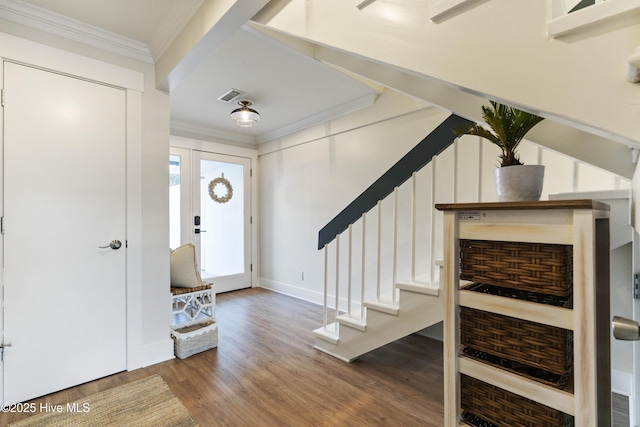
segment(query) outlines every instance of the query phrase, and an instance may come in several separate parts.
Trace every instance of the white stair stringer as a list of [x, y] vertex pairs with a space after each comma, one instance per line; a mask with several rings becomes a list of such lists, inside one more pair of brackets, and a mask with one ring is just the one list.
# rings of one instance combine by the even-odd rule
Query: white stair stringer
[[437, 289], [424, 285], [411, 284], [411, 287], [419, 287], [414, 290], [404, 290], [403, 285], [398, 284], [399, 291], [397, 315], [389, 314], [388, 310], [380, 311], [375, 308], [375, 303], [365, 301], [366, 311], [366, 327], [354, 328], [338, 319], [337, 335], [333, 333], [334, 325], [330, 325], [326, 328], [332, 333], [327, 334], [322, 327], [314, 332], [316, 338], [314, 347], [319, 350], [345, 361], [352, 361], [361, 355], [442, 321], [444, 313], [443, 297], [438, 295]]

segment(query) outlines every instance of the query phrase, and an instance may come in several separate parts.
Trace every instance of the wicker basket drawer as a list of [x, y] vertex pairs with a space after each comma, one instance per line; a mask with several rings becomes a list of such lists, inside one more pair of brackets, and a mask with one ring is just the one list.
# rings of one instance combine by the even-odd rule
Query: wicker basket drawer
[[174, 348], [175, 354], [178, 358], [183, 359], [200, 352], [217, 347], [218, 341], [218, 333], [217, 322], [210, 320], [171, 330], [174, 341]]
[[572, 293], [572, 269], [573, 247], [569, 245], [473, 240], [460, 239], [460, 278], [486, 284], [490, 284], [504, 287], [565, 297]]
[[[574, 418], [567, 414], [468, 376], [461, 374], [461, 407], [463, 411], [463, 420], [469, 424], [486, 426], [488, 421], [490, 425], [500, 427], [574, 427]], [[478, 416], [481, 420], [476, 420]]]
[[573, 332], [568, 330], [466, 307], [460, 307], [460, 341], [464, 354], [482, 361], [556, 387], [563, 387], [572, 374], [573, 368]]

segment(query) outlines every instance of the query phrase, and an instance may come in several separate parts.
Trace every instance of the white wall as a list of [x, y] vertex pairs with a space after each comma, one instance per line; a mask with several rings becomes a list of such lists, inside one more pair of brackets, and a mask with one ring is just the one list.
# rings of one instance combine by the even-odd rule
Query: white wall
[[[387, 89], [373, 107], [351, 116], [343, 117], [339, 126], [331, 122], [322, 127], [296, 134], [262, 149], [260, 157], [261, 264], [260, 279], [262, 286], [319, 303], [323, 294], [323, 252], [317, 250], [317, 232], [450, 114], [437, 109], [420, 109], [394, 117], [394, 107], [404, 112], [410, 98]], [[475, 137], [465, 136], [437, 157], [435, 164], [436, 172], [435, 203], [497, 201], [493, 184], [493, 172], [498, 162], [498, 149], [489, 142]], [[572, 159], [524, 140], [520, 147], [521, 160], [529, 164], [545, 163], [546, 169], [542, 200], [555, 193], [630, 188], [629, 181], [588, 165], [577, 163]], [[430, 249], [425, 242], [429, 241], [430, 196], [432, 163], [417, 174], [418, 196], [418, 250], [423, 261], [417, 268], [416, 275], [424, 277], [430, 273]], [[399, 215], [405, 220], [399, 230], [399, 248], [398, 279], [405, 280], [410, 273], [410, 266], [407, 262], [409, 245], [408, 218], [410, 189], [405, 184], [399, 191], [400, 208]], [[374, 245], [377, 214], [374, 209], [367, 221], [368, 239]], [[441, 258], [441, 224], [437, 221], [434, 231], [436, 239], [435, 258]], [[383, 223], [391, 218], [392, 210], [391, 201], [383, 202]], [[360, 245], [360, 223], [354, 226], [354, 245]], [[366, 276], [375, 279], [375, 267], [368, 261]], [[344, 235], [341, 242], [341, 256], [346, 257], [346, 243]], [[386, 278], [390, 277], [389, 265], [385, 265], [380, 273]], [[353, 275], [356, 284], [361, 278], [357, 268]], [[376, 248], [367, 246], [367, 260]], [[381, 111], [391, 118], [380, 122]], [[382, 238], [389, 243], [388, 226]], [[374, 118], [365, 126], [367, 113]], [[334, 273], [330, 270], [329, 275], [332, 287]], [[337, 133], [331, 132], [336, 126], [341, 130]], [[346, 283], [346, 273], [342, 271], [341, 276]], [[326, 137], [318, 137], [321, 131], [325, 132]], [[383, 251], [389, 252], [389, 245], [385, 245]], [[354, 126], [348, 130], [349, 119]]]
[[[260, 204], [261, 220], [260, 273], [262, 286], [317, 302], [322, 301], [322, 255], [317, 249], [318, 231], [339, 212], [442, 121], [448, 114], [433, 108], [424, 110], [424, 104], [388, 90], [381, 95], [375, 105], [368, 109], [260, 147]], [[401, 116], [390, 120], [383, 119], [397, 114]], [[299, 276], [304, 271], [304, 282]]]
[[142, 130], [143, 134], [142, 153], [142, 273], [143, 295], [142, 302], [143, 332], [142, 336], [144, 349], [143, 364], [148, 365], [173, 357], [173, 342], [170, 337], [170, 304], [166, 303], [169, 291], [169, 241], [168, 216], [169, 194], [168, 189], [169, 175], [168, 170], [169, 148], [169, 94], [155, 89], [155, 80], [152, 66], [145, 66], [145, 92], [143, 96], [143, 117]]

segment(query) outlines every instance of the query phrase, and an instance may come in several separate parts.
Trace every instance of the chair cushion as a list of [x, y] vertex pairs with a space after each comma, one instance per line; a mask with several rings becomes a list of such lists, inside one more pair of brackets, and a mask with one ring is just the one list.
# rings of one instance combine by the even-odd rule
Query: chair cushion
[[171, 251], [170, 256], [170, 268], [171, 286], [187, 288], [201, 286], [203, 285], [197, 264], [195, 250], [195, 245], [190, 242]]

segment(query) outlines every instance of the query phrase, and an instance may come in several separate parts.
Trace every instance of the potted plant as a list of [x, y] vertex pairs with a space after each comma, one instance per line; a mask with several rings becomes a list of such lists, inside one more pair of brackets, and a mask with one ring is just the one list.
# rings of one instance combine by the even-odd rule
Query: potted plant
[[476, 124], [453, 131], [458, 135], [475, 135], [486, 139], [498, 146], [501, 150], [500, 159], [500, 167], [495, 170], [496, 191], [500, 201], [515, 201], [538, 200], [542, 191], [544, 165], [524, 165], [520, 160], [516, 150], [519, 144], [527, 133], [544, 118], [492, 101], [490, 107], [482, 106], [483, 118], [489, 128]]

